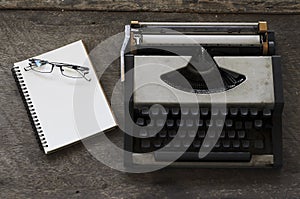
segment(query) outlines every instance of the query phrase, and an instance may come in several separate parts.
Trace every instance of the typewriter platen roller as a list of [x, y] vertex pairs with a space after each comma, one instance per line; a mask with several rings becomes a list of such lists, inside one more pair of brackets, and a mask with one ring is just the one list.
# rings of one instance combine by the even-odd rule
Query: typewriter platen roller
[[[126, 111], [129, 111], [132, 118], [125, 118], [125, 120], [131, 119], [139, 126], [148, 128], [141, 130], [127, 124], [127, 130], [135, 132], [136, 137], [125, 134], [125, 150], [132, 152], [131, 157], [125, 157], [125, 166], [148, 165], [155, 165], [169, 160], [176, 151], [181, 150], [185, 151], [172, 165], [186, 165], [210, 167], [280, 167], [282, 163], [281, 116], [283, 108], [283, 96], [281, 74], [280, 57], [275, 54], [275, 39], [274, 32], [268, 30], [267, 23], [262, 21], [255, 23], [190, 23], [168, 22], [144, 22], [132, 21], [131, 25], [126, 26], [126, 33], [121, 55], [121, 75], [125, 83], [126, 104], [130, 105]], [[221, 134], [215, 135], [211, 132], [208, 136], [208, 128], [214, 125], [222, 125]], [[209, 145], [210, 152], [203, 158], [199, 158], [197, 154], [200, 148]], [[220, 100], [215, 103], [225, 105], [225, 109], [212, 108], [211, 103], [212, 98]], [[181, 139], [174, 144], [172, 140], [177, 134], [179, 128], [184, 130], [178, 135]], [[224, 119], [220, 121], [211, 119], [213, 115], [223, 115]], [[159, 133], [151, 134], [151, 127], [160, 129]], [[213, 138], [213, 135], [218, 137], [217, 142], [209, 142], [209, 137]], [[160, 104], [163, 108], [151, 109], [154, 104]], [[125, 72], [133, 70], [133, 74], [125, 77]], [[166, 122], [161, 122], [160, 116], [166, 117]], [[186, 145], [186, 139], [193, 139], [190, 143]], [[197, 131], [192, 127], [197, 126]], [[194, 109], [195, 105], [200, 109]]]

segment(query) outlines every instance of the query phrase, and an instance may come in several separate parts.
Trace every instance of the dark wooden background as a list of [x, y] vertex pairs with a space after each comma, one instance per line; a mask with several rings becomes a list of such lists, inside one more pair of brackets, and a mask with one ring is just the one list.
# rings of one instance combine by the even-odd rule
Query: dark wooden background
[[176, 12], [185, 12], [208, 13], [300, 13], [300, 0], [151, 0], [79, 0], [0, 0], [0, 8], [9, 9], [50, 9], [59, 10], [63, 9], [68, 10], [87, 10], [110, 11], [153, 11]]
[[[300, 100], [300, 73], [299, 64], [300, 58], [299, 15], [233, 14], [205, 14], [134, 12], [109, 12], [13, 11], [1, 10], [0, 15], [0, 137], [0, 198], [129, 198], [300, 198], [300, 192]], [[89, 51], [106, 38], [123, 31], [124, 24], [128, 24], [131, 20], [150, 21], [249, 21], [268, 20], [270, 28], [276, 31], [278, 50], [278, 54], [282, 55], [282, 62], [285, 100], [286, 104], [283, 117], [283, 133], [284, 165], [281, 170], [249, 169], [165, 169], [151, 173], [141, 174], [131, 174], [119, 172], [105, 166], [92, 157], [81, 143], [48, 156], [44, 155], [37, 143], [16, 85], [12, 77], [10, 70], [13, 63], [57, 48], [80, 39], [84, 41]], [[107, 96], [110, 97], [114, 85], [119, 76], [119, 67], [115, 66], [109, 69], [101, 80]], [[122, 143], [120, 131], [114, 131], [109, 133], [113, 140]]]

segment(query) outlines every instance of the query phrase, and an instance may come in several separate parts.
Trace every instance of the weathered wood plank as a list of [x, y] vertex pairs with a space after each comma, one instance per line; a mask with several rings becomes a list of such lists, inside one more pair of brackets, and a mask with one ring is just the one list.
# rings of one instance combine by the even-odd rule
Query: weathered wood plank
[[[300, 198], [300, 164], [299, 157], [300, 125], [300, 78], [299, 61], [300, 39], [299, 34], [300, 26], [299, 16], [291, 15], [247, 15], [209, 14], [134, 12], [76, 12], [22, 11], [0, 11], [0, 140], [0, 198], [165, 198]], [[12, 77], [10, 69], [13, 63], [57, 48], [80, 39], [84, 41], [89, 51], [107, 38], [122, 31], [124, 27], [132, 19], [149, 21], [155, 19], [162, 21], [256, 21], [262, 19], [267, 20], [271, 29], [275, 30], [276, 34], [278, 54], [282, 55], [285, 104], [283, 124], [284, 165], [282, 170], [230, 169], [166, 169], [152, 173], [140, 174], [127, 174], [116, 171], [100, 163], [80, 144], [75, 145], [47, 156], [40, 150], [37, 143], [16, 85]], [[109, 99], [115, 84], [119, 77], [119, 65], [113, 65], [102, 78], [101, 82]], [[122, 134], [117, 130], [109, 133], [110, 137], [118, 143], [122, 143]]]
[[243, 0], [239, 1], [235, 0], [178, 0], [174, 1], [168, 0], [156, 0], [152, 1], [146, 0], [94, 0], [0, 0], [0, 8], [5, 9], [44, 9], [85, 10], [114, 11], [152, 11], [175, 12], [184, 12], [207, 13], [300, 13], [300, 1], [296, 0]]

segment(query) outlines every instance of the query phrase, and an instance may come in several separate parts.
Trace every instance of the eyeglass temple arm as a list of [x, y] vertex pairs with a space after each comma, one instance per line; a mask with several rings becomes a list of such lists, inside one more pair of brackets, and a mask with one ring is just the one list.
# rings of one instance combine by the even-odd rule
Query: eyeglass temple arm
[[78, 72], [81, 76], [82, 74], [82, 77], [88, 81], [91, 81], [91, 78], [87, 78], [86, 75], [86, 73], [82, 73], [79, 69]]
[[[76, 65], [61, 63], [52, 62], [54, 63], [51, 63], [57, 66], [71, 67], [76, 67], [75, 71], [76, 70], [79, 70], [77, 69], [81, 70], [85, 70], [89, 71], [89, 68], [87, 67]], [[75, 68], [71, 68], [73, 69]]]

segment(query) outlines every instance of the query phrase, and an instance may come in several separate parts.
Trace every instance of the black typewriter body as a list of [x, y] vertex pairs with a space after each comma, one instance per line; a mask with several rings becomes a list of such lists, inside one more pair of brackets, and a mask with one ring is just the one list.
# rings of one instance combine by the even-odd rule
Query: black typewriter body
[[[174, 166], [197, 166], [210, 168], [223, 167], [269, 167], [277, 168], [282, 166], [282, 135], [281, 118], [283, 107], [283, 95], [281, 75], [280, 56], [275, 56], [275, 42], [274, 33], [268, 30], [265, 22], [251, 23], [162, 23], [140, 22], [133, 21], [129, 30], [130, 39], [125, 44], [128, 53], [124, 53], [124, 73], [129, 72], [125, 79], [125, 105], [125, 111], [131, 115], [125, 118], [126, 132], [133, 132], [124, 136], [124, 150], [131, 152], [125, 159], [125, 166], [130, 167], [149, 165], [154, 165], [164, 162], [172, 161]], [[221, 80], [221, 84], [216, 84], [209, 71], [215, 65]], [[210, 87], [201, 74], [208, 75], [209, 79], [213, 80]], [[201, 71], [195, 71], [194, 65], [198, 65]], [[184, 84], [179, 81], [182, 76], [186, 80]], [[189, 42], [185, 37], [192, 37], [193, 42]], [[199, 156], [199, 151], [206, 153], [203, 157]], [[126, 121], [132, 120], [134, 124]], [[194, 45], [195, 40], [199, 45]], [[214, 103], [212, 99], [218, 99]]]

